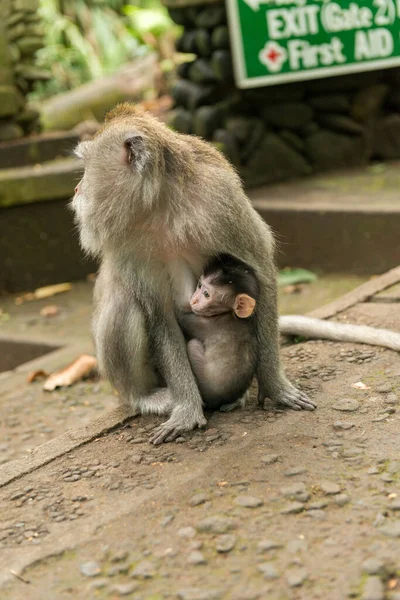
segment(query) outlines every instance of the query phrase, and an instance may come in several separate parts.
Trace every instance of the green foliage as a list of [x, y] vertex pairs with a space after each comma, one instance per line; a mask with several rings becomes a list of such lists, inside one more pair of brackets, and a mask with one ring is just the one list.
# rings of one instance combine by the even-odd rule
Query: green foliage
[[310, 271], [303, 269], [298, 268], [296, 269], [285, 269], [279, 273], [278, 278], [278, 285], [283, 286], [295, 285], [302, 283], [311, 283], [317, 279], [317, 275]]
[[149, 46], [155, 46], [159, 36], [174, 26], [166, 10], [157, 3], [158, 8], [145, 8], [129, 5], [123, 0], [40, 0], [40, 13], [46, 30], [45, 47], [37, 52], [38, 65], [51, 71], [52, 77], [49, 81], [38, 84], [31, 96], [32, 99], [39, 100], [67, 90], [111, 72], [130, 60], [147, 52]]

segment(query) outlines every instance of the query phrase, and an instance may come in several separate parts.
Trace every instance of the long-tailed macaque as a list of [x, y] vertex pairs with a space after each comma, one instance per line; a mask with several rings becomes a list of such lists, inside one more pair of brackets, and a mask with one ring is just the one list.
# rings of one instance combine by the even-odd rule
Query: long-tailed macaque
[[[188, 339], [188, 356], [204, 402], [209, 408], [227, 411], [245, 404], [244, 397], [252, 381], [256, 368], [257, 356], [256, 335], [254, 313], [257, 307], [258, 285], [254, 274], [248, 266], [229, 256], [217, 256], [206, 267], [190, 300], [188, 310], [178, 316], [178, 321]], [[281, 333], [306, 337], [363, 343], [382, 346], [400, 351], [400, 334], [384, 329], [325, 321], [297, 315], [279, 317], [279, 328]]]
[[297, 410], [315, 408], [314, 402], [287, 380], [280, 365], [274, 243], [271, 230], [254, 209], [244, 192], [238, 175], [218, 150], [198, 138], [175, 133], [149, 114], [132, 105], [122, 104], [109, 113], [104, 126], [91, 141], [80, 142], [76, 152], [84, 161], [84, 175], [76, 190], [72, 205], [80, 231], [81, 244], [88, 253], [100, 257], [101, 265], [95, 288], [94, 340], [101, 369], [126, 403], [139, 413], [153, 412], [170, 416], [150, 437], [154, 444], [172, 440], [183, 432], [205, 425], [201, 395], [189, 362], [185, 340], [175, 315], [187, 302], [207, 262], [217, 254], [228, 254], [246, 264], [253, 270], [259, 286], [256, 320], [258, 397], [261, 404], [266, 397]]
[[255, 374], [257, 359], [257, 343], [254, 313], [258, 296], [258, 285], [254, 274], [251, 269], [242, 263], [228, 256], [220, 256], [212, 259], [205, 269], [190, 300], [189, 308], [178, 316], [178, 321], [188, 341], [187, 349], [190, 363], [203, 400], [207, 407], [226, 411], [244, 404], [243, 397], [250, 385]]

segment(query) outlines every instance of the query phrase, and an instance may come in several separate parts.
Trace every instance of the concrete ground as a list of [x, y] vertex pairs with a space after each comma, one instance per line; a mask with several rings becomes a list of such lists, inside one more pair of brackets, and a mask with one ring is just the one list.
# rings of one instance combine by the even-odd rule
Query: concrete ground
[[[283, 348], [283, 360], [289, 377], [316, 399], [319, 408], [313, 413], [288, 411], [272, 406], [257, 410], [254, 395], [247, 408], [227, 414], [208, 414], [208, 429], [191, 433], [170, 444], [154, 447], [147, 443], [148, 434], [161, 419], [153, 417], [131, 419], [116, 407], [118, 402], [108, 385], [100, 380], [76, 383], [73, 387], [50, 393], [43, 392], [41, 382], [27, 384], [27, 375], [34, 367], [52, 371], [91, 349], [89, 334], [91, 284], [79, 283], [68, 293], [46, 300], [16, 306], [13, 296], [1, 301], [0, 336], [59, 343], [64, 348], [0, 376], [1, 434], [0, 500], [1, 598], [16, 600], [118, 598], [123, 596], [137, 600], [176, 598], [183, 600], [342, 600], [347, 597], [365, 600], [400, 600], [400, 512], [398, 415], [400, 366], [397, 352], [360, 345], [313, 341]], [[364, 292], [345, 298], [323, 313], [327, 317], [400, 330], [399, 288], [380, 292], [377, 279], [369, 302]], [[281, 293], [282, 312], [294, 312], [297, 298], [303, 303], [297, 312], [308, 311], [328, 301], [327, 290], [332, 285], [332, 296], [341, 296], [358, 281], [325, 284], [325, 279], [299, 294]], [[40, 316], [40, 310], [49, 303], [59, 305], [59, 314], [51, 319]]]

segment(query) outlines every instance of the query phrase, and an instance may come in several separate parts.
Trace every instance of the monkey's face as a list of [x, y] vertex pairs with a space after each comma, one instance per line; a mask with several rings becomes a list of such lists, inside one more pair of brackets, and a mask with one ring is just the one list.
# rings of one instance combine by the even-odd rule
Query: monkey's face
[[214, 285], [206, 278], [201, 277], [197, 285], [197, 287], [190, 300], [190, 305], [193, 313], [200, 316], [208, 317], [232, 311], [233, 309], [234, 298], [229, 289], [223, 289], [219, 286]]

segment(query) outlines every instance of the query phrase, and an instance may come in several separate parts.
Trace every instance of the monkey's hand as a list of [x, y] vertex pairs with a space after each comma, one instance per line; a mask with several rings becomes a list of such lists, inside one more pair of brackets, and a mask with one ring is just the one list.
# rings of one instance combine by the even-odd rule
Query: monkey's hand
[[190, 412], [183, 407], [179, 406], [174, 409], [169, 419], [156, 428], [151, 436], [149, 441], [155, 445], [161, 444], [163, 442], [169, 442], [174, 440], [183, 433], [197, 428], [201, 428], [205, 426], [207, 422], [201, 410], [194, 413], [194, 415], [192, 406]]
[[258, 402], [263, 407], [265, 399], [269, 398], [276, 403], [285, 405], [294, 410], [299, 410], [303, 409], [308, 410], [313, 410], [316, 408], [316, 404], [303, 392], [295, 387], [289, 381], [285, 380], [283, 382], [282, 388], [266, 394], [261, 388], [258, 397]]

